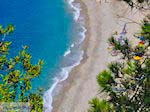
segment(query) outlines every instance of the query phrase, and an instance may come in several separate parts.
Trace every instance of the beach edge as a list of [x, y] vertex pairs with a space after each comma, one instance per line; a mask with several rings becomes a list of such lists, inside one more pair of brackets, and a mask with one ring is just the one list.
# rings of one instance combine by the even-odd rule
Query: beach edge
[[88, 44], [90, 36], [89, 28], [90, 30], [89, 23], [89, 18], [88, 14], [87, 7], [82, 0], [75, 0], [74, 3], [79, 3], [81, 7], [80, 17], [81, 15], [84, 19], [85, 25], [84, 23], [85, 30], [86, 28], [85, 38], [81, 45], [81, 51], [83, 51], [84, 52], [82, 60], [81, 59], [80, 64], [74, 67], [69, 74], [68, 78], [67, 79], [63, 81], [58, 84], [58, 88], [56, 86], [56, 90], [57, 89], [59, 89], [57, 93], [57, 95], [56, 93], [53, 97], [52, 108], [53, 106], [52, 112], [58, 112], [58, 110], [57, 110], [59, 106], [63, 103], [64, 96], [72, 85], [73, 84], [73, 80], [77, 79], [78, 77], [79, 79], [79, 75], [77, 78], [76, 73], [77, 70], [78, 72], [78, 68], [84, 64], [87, 59], [87, 54]]

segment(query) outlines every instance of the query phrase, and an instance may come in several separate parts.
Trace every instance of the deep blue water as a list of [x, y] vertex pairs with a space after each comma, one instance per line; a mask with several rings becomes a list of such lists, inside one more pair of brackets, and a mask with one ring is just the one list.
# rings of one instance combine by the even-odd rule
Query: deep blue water
[[38, 59], [42, 59], [44, 62], [43, 68], [41, 73], [40, 78], [36, 78], [33, 82], [33, 86], [34, 88], [41, 87], [46, 88], [46, 89], [51, 86], [52, 80], [58, 68], [59, 62], [60, 62], [62, 58], [64, 53], [68, 47], [70, 43], [71, 38], [69, 34], [72, 28], [73, 24], [73, 19], [72, 14], [67, 11], [67, 7], [64, 2], [63, 0], [0, 0], [0, 24], [4, 25], [5, 26], [10, 23], [14, 24], [15, 25], [15, 29], [14, 33], [10, 35], [7, 39], [12, 41], [11, 50], [10, 52], [12, 56], [17, 54], [23, 45], [28, 45], [29, 47], [29, 51], [32, 56], [32, 60], [34, 64]]

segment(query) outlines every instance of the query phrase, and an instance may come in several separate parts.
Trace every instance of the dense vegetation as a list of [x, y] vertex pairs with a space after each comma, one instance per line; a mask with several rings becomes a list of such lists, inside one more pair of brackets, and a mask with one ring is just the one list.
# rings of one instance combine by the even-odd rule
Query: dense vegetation
[[123, 37], [121, 41], [117, 41], [114, 35], [109, 39], [109, 42], [113, 49], [113, 50], [118, 52], [120, 57], [119, 61], [113, 62], [108, 65], [108, 70], [105, 70], [98, 74], [97, 78], [97, 82], [99, 86], [103, 89], [102, 92], [105, 92], [108, 96], [108, 100], [100, 100], [98, 97], [94, 98], [90, 101], [89, 100], [90, 107], [88, 111], [89, 112], [150, 112], [150, 18], [148, 17], [143, 21], [143, 25], [141, 27], [141, 31], [135, 35], [139, 40], [139, 44], [133, 47], [129, 41], [126, 37]]
[[29, 53], [27, 51], [28, 47], [26, 46], [24, 46], [22, 50], [16, 56], [12, 57], [11, 58], [11, 54], [9, 54], [9, 50], [11, 43], [12, 42], [5, 41], [6, 36], [10, 34], [14, 31], [14, 27], [11, 24], [4, 28], [1, 25], [0, 28], [0, 71], [0, 99], [1, 105], [2, 107], [2, 103], [17, 102], [28, 102], [30, 109], [33, 112], [42, 112], [43, 107], [42, 102], [42, 98], [40, 94], [40, 92], [32, 93], [31, 91], [32, 87], [31, 82], [33, 78], [38, 77], [41, 71], [41, 67], [43, 62], [40, 59], [37, 64], [32, 64], [31, 61], [31, 57]]
[[145, 10], [150, 10], [150, 0], [121, 0], [119, 1], [123, 1], [127, 3], [131, 8], [135, 8]]

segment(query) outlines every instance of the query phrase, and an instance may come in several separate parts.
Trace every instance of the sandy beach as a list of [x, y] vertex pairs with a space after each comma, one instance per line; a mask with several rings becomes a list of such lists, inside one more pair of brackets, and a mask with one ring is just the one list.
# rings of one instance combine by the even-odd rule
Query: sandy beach
[[85, 54], [84, 53], [84, 58], [79, 66], [75, 67], [70, 74], [69, 78], [65, 81], [58, 85], [59, 87], [59, 94], [55, 95], [53, 103], [53, 112], [86, 112], [89, 106], [88, 101], [92, 98], [96, 96], [100, 97], [102, 99], [106, 99], [107, 95], [104, 93], [100, 93], [101, 88], [99, 88], [96, 82], [96, 77], [99, 72], [107, 68], [108, 63], [112, 61], [116, 60], [116, 58], [111, 56], [108, 49], [108, 39], [112, 34], [113, 32], [117, 31], [121, 31], [125, 23], [130, 22], [130, 24], [127, 24], [127, 36], [132, 38], [129, 39], [133, 39], [132, 36], [139, 28], [140, 26], [133, 21], [140, 22], [142, 17], [143, 19], [143, 14], [142, 14], [136, 10], [131, 11], [131, 10], [125, 3], [117, 1], [118, 0], [108, 0], [108, 2], [105, 2], [105, 0], [101, 0], [101, 4], [98, 0], [77, 0], [74, 2], [77, 2], [81, 4], [82, 9], [81, 16], [84, 16], [86, 23], [87, 32], [86, 33], [86, 38], [83, 44], [82, 49], [84, 50]]

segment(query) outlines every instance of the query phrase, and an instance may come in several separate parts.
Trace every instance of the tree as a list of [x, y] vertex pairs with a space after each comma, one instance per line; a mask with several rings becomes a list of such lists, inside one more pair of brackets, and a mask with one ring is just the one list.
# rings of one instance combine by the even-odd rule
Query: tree
[[43, 107], [42, 103], [43, 103], [41, 95], [36, 93], [32, 93], [31, 88], [32, 90], [32, 86], [31, 82], [34, 78], [39, 76], [41, 72], [42, 64], [43, 64], [42, 60], [39, 60], [37, 64], [32, 64], [31, 61], [31, 56], [27, 51], [28, 47], [26, 46], [24, 46], [22, 50], [16, 56], [12, 57], [9, 54], [9, 50], [11, 43], [12, 42], [6, 41], [5, 42], [5, 37], [14, 31], [14, 26], [10, 24], [5, 28], [4, 29], [1, 25], [0, 28], [0, 39], [1, 37], [0, 44], [0, 102], [29, 102], [29, 105], [32, 112], [38, 111], [36, 112], [42, 112]]
[[146, 10], [150, 10], [150, 1], [148, 0], [121, 0], [119, 1], [124, 1], [125, 2], [132, 8], [134, 8]]
[[[119, 61], [110, 63], [108, 66], [108, 70], [105, 70], [98, 74], [97, 78], [97, 82], [102, 89], [103, 87], [103, 91], [107, 93], [110, 99], [106, 100], [102, 100], [102, 102], [100, 99], [96, 98], [93, 99], [89, 102], [90, 106], [89, 112], [149, 112], [150, 110], [150, 18], [145, 18], [147, 19], [143, 21], [143, 25], [141, 27], [141, 31], [138, 36], [137, 38], [139, 38], [139, 42], [137, 46], [133, 47], [132, 46], [128, 40], [128, 39], [124, 37], [123, 40], [123, 45], [122, 43], [122, 39], [121, 41], [115, 40], [117, 39], [113, 36], [109, 39], [109, 43], [113, 46], [113, 50], [117, 50], [122, 58]], [[101, 107], [101, 103], [105, 105]], [[103, 107], [104, 108], [106, 109], [102, 111]], [[108, 107], [112, 109], [107, 109]], [[107, 102], [108, 103], [103, 103], [103, 102]]]
[[109, 104], [107, 103], [109, 102], [103, 101], [105, 100], [101, 101], [97, 98], [93, 98], [89, 103], [91, 104], [91, 107], [88, 112], [110, 112], [111, 110], [111, 108]]

